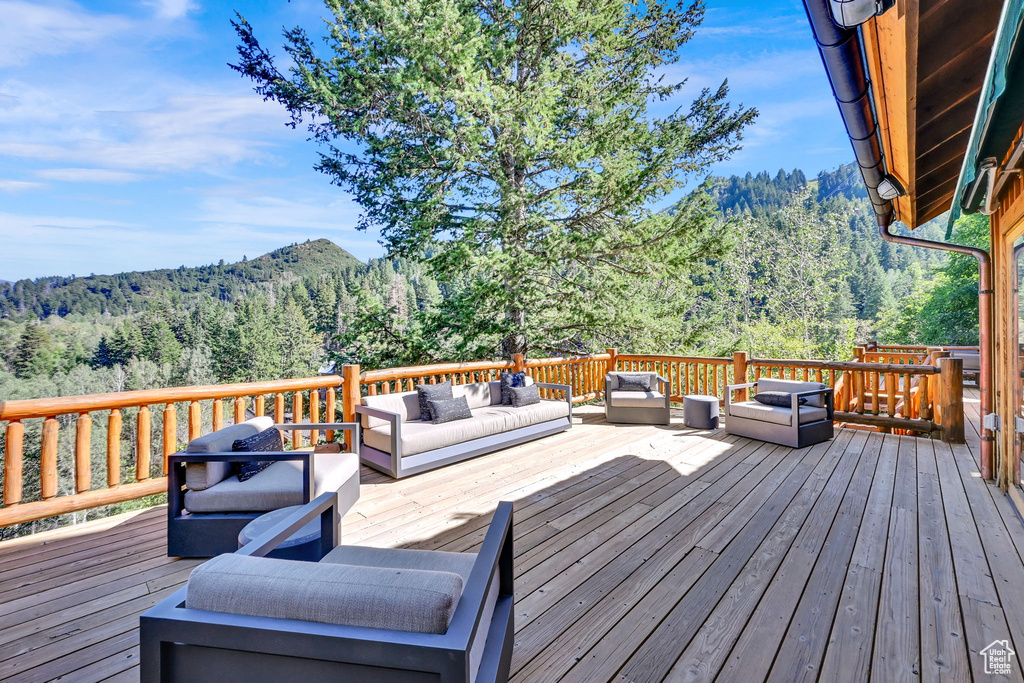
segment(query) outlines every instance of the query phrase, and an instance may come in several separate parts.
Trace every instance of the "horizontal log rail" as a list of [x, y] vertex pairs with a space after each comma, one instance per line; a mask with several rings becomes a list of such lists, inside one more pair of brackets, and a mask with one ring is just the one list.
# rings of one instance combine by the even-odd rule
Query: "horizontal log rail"
[[[0, 527], [137, 499], [166, 491], [167, 457], [185, 442], [253, 415], [272, 415], [276, 423], [284, 423], [289, 411], [292, 421], [335, 422], [336, 388], [343, 383], [338, 374], [311, 378], [206, 386], [184, 387], [0, 402], [3, 443], [3, 505], [0, 509]], [[292, 446], [298, 448], [306, 444], [300, 432], [292, 432]], [[311, 446], [319, 442], [321, 434], [312, 431], [307, 437]], [[184, 410], [184, 425], [179, 418], [179, 404]]]

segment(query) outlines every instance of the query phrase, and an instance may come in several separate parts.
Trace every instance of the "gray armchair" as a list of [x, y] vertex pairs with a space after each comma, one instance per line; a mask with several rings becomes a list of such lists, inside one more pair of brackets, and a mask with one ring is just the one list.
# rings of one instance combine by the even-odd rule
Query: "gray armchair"
[[[342, 680], [346, 681], [470, 683], [508, 682], [513, 640], [513, 580], [512, 503], [500, 502], [478, 554], [336, 546], [337, 494], [327, 492], [233, 554], [222, 555], [194, 569], [186, 585], [140, 617], [141, 682], [252, 683], [256, 681]], [[280, 542], [319, 515], [321, 524], [322, 558], [318, 563], [265, 558]]]
[[[822, 383], [775, 379], [761, 379], [756, 382], [726, 386], [725, 399], [725, 428], [728, 433], [796, 448], [800, 448], [831, 439], [834, 434], [834, 392]], [[755, 387], [756, 392], [783, 392], [791, 395], [789, 407], [766, 405], [756, 400], [733, 402], [734, 392]]]
[[[238, 534], [251, 521], [264, 513], [284, 507], [304, 504], [323, 492], [337, 492], [339, 499], [338, 505], [343, 514], [358, 500], [360, 479], [358, 449], [360, 427], [355, 423], [322, 423], [274, 424], [270, 417], [258, 417], [211, 433], [190, 442], [184, 451], [168, 456], [168, 557], [209, 557], [238, 550]], [[283, 431], [353, 430], [352, 452], [340, 452], [340, 444], [334, 448], [273, 452], [231, 452], [233, 442], [253, 435], [270, 427], [275, 427]], [[243, 483], [233, 476], [231, 463], [253, 460], [275, 462]]]
[[[606, 420], [612, 423], [670, 425], [670, 391], [669, 382], [655, 373], [616, 373], [607, 373], [605, 380], [605, 404]], [[619, 385], [619, 376], [624, 374], [629, 375], [649, 375], [652, 391], [645, 392], [620, 390]]]

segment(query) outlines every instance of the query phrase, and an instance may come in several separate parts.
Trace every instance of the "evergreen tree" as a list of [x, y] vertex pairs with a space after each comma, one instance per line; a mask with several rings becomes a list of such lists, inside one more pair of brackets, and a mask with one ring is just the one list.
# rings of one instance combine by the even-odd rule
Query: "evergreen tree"
[[36, 376], [49, 376], [54, 372], [56, 365], [56, 356], [52, 340], [48, 332], [40, 324], [28, 324], [25, 328], [18, 342], [12, 364], [12, 368], [15, 376], [21, 379], [27, 379]]
[[[612, 322], [628, 301], [633, 278], [657, 279], [695, 264], [712, 244], [706, 202], [699, 201], [670, 216], [646, 208], [735, 150], [740, 131], [754, 119], [755, 111], [729, 107], [726, 85], [702, 92], [686, 112], [655, 117], [649, 105], [676, 96], [682, 84], [652, 78], [652, 74], [679, 59], [679, 50], [704, 18], [700, 0], [681, 11], [659, 0], [633, 5], [607, 0], [584, 4], [569, 1], [492, 3], [450, 0], [412, 5], [401, 0], [342, 0], [329, 3], [332, 54], [323, 59], [303, 29], [288, 30], [286, 50], [297, 65], [289, 77], [278, 70], [244, 18], [235, 25], [241, 39], [239, 71], [255, 80], [258, 93], [285, 104], [296, 122], [310, 114], [313, 137], [327, 148], [317, 167], [354, 193], [364, 210], [361, 227], [379, 226], [391, 255], [416, 256], [440, 241], [450, 243], [427, 261], [438, 280], [464, 282], [443, 303], [445, 315], [424, 317], [425, 329], [439, 341], [456, 328], [462, 338], [481, 341], [464, 347], [464, 353], [478, 352], [487, 339], [501, 340], [504, 355], [584, 336]], [[359, 153], [331, 144], [338, 137], [359, 143]]]

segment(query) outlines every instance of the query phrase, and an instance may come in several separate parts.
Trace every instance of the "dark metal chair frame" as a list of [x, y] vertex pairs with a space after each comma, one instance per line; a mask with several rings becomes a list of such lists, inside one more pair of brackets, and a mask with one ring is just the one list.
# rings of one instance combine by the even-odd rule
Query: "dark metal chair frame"
[[570, 385], [535, 382], [538, 388], [562, 392], [565, 400], [569, 406], [569, 415], [565, 417], [409, 456], [403, 456], [401, 452], [401, 435], [403, 416], [397, 413], [363, 405], [355, 406], [356, 414], [386, 420], [390, 423], [391, 453], [386, 453], [364, 444], [360, 445], [360, 458], [362, 463], [397, 479], [434, 469], [557, 433], [571, 428], [572, 416], [572, 390]]
[[[141, 683], [173, 682], [250, 683], [287, 680], [338, 680], [380, 683], [428, 681], [443, 683], [469, 683], [469, 649], [478, 630], [488, 628], [488, 636], [475, 683], [507, 683], [513, 645], [513, 568], [512, 503], [502, 502], [497, 507], [446, 634], [427, 634], [186, 609], [184, 587], [143, 614], [140, 619]], [[337, 494], [327, 492], [236, 552], [250, 556], [263, 557], [298, 529], [319, 515], [321, 522], [321, 557], [337, 544]], [[492, 580], [499, 580], [497, 603], [490, 624], [481, 622]]]
[[[238, 535], [249, 522], [267, 512], [207, 513], [190, 513], [185, 508], [185, 463], [206, 462], [243, 462], [253, 460], [255, 454], [244, 452], [199, 453], [179, 452], [168, 456], [168, 489], [167, 556], [172, 557], [209, 557], [238, 550]], [[314, 491], [314, 460], [312, 451], [283, 451], [279, 452], [258, 452], [260, 461], [301, 461], [303, 466], [303, 503], [308, 503]], [[283, 431], [301, 431], [353, 430], [351, 450], [358, 458], [360, 426], [356, 423], [285, 423], [272, 426]], [[354, 476], [344, 483], [339, 503], [343, 515], [359, 498], [359, 470], [357, 466]]]
[[[795, 448], [801, 448], [831, 439], [834, 435], [834, 389], [827, 388], [791, 393], [791, 404], [792, 418], [790, 426], [731, 415], [734, 391], [758, 387], [758, 382], [727, 385], [725, 397], [725, 428], [727, 433]], [[823, 397], [827, 414], [825, 419], [801, 424], [799, 420], [799, 399], [819, 395]]]

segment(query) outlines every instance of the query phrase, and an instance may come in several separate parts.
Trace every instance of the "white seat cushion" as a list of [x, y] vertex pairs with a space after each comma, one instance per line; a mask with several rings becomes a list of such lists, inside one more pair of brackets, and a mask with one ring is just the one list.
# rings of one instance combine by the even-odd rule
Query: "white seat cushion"
[[609, 400], [611, 406], [616, 407], [655, 408], [665, 408], [665, 396], [659, 392], [643, 392], [614, 390], [610, 392]]
[[[732, 403], [728, 415], [789, 426], [792, 426], [792, 408], [764, 405], [755, 401]], [[827, 409], [810, 406], [801, 406], [799, 410], [799, 420], [801, 424], [827, 419]]]
[[422, 633], [445, 634], [461, 595], [464, 583], [460, 574], [449, 572], [305, 562], [228, 554], [218, 556], [193, 570], [187, 583], [186, 608], [198, 610]]
[[[227, 512], [266, 512], [284, 507], [303, 504], [302, 461], [282, 461], [276, 462], [243, 483], [235, 476], [230, 476], [212, 487], [199, 491], [185, 491], [185, 510], [196, 513]], [[314, 456], [314, 474], [315, 488], [312, 498], [328, 491], [338, 491], [349, 478], [358, 473], [358, 457], [352, 453], [318, 453]]]

